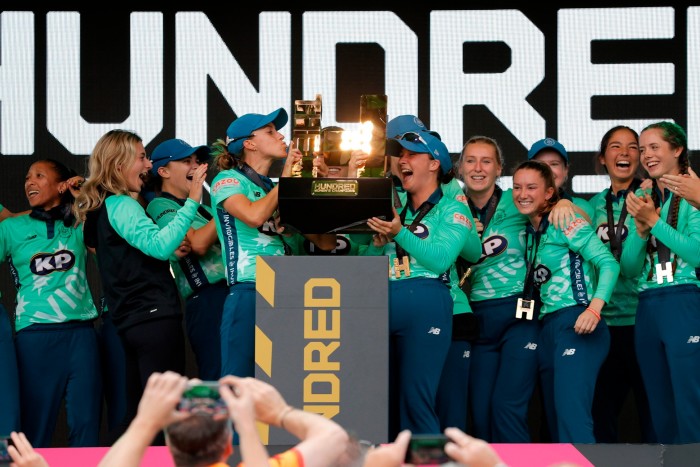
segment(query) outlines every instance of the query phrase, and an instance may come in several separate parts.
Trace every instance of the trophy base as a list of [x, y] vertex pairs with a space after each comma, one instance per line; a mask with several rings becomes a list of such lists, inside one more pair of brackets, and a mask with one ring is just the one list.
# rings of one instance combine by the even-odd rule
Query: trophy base
[[367, 219], [374, 217], [393, 218], [393, 189], [392, 180], [387, 178], [311, 178], [281, 177], [278, 182], [279, 190], [279, 211], [281, 224], [301, 233], [335, 233], [373, 232], [366, 224]]

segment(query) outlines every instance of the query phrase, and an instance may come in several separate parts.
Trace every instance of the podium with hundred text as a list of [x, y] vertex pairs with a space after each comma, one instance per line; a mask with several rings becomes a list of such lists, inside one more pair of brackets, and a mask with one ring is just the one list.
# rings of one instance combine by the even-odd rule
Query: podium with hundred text
[[[384, 256], [262, 256], [257, 259], [256, 282], [256, 331], [255, 342], [256, 378], [270, 383], [278, 389], [289, 404], [307, 411], [319, 413], [337, 422], [357, 437], [379, 443], [388, 441], [388, 259]], [[270, 445], [291, 445], [299, 440], [279, 428], [260, 425], [259, 430], [264, 443]]]

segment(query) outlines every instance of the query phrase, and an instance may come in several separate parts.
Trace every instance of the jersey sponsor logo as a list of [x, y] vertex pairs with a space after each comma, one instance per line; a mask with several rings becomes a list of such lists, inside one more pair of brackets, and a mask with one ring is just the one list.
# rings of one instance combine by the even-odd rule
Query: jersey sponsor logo
[[467, 228], [471, 229], [472, 224], [468, 217], [460, 213], [455, 213], [453, 219], [454, 222], [461, 225], [465, 225]]
[[698, 335], [694, 336], [690, 336], [687, 342], [688, 343], [700, 343], [700, 336], [696, 336]]
[[61, 250], [54, 253], [39, 253], [32, 258], [30, 262], [30, 268], [33, 274], [44, 276], [56, 271], [60, 271], [62, 272], [70, 270], [75, 263], [75, 255], [70, 250]]
[[237, 179], [233, 178], [226, 178], [219, 180], [212, 188], [212, 192], [215, 192], [221, 188], [225, 186], [233, 184], [235, 185], [239, 185], [240, 183]]
[[532, 342], [528, 342], [524, 347], [524, 349], [532, 350], [536, 350], [537, 348], [537, 344]]
[[499, 235], [493, 235], [482, 241], [482, 254], [477, 264], [481, 262], [488, 257], [494, 257], [499, 255], [507, 250], [508, 244], [506, 237]]
[[460, 195], [455, 196], [455, 200], [467, 206], [468, 206], [468, 198], [467, 196], [463, 194], [458, 194]]
[[[612, 232], [607, 223], [602, 223], [596, 230], [596, 234], [600, 240], [604, 243], [608, 243], [610, 240]], [[623, 242], [628, 234], [628, 230], [627, 226], [623, 225], [622, 230], [620, 237]]]
[[470, 352], [469, 350], [465, 350], [463, 354], [463, 357], [462, 358], [466, 359], [470, 358]]
[[581, 218], [577, 218], [572, 221], [571, 221], [567, 227], [563, 232], [565, 236], [570, 237], [571, 237], [587, 222], [583, 219]]
[[441, 331], [441, 328], [431, 327], [428, 332], [428, 334], [439, 335]]
[[422, 239], [427, 238], [429, 235], [429, 231], [426, 225], [422, 223], [419, 223], [413, 232], [416, 236]]
[[570, 349], [565, 349], [562, 355], [563, 356], [573, 356], [575, 353], [576, 349], [574, 348], [568, 348]]
[[320, 249], [312, 242], [308, 240], [305, 240], [303, 246], [305, 252], [309, 255], [345, 255], [349, 254], [351, 247], [350, 240], [349, 242], [348, 238], [342, 235], [337, 235], [336, 240], [336, 246], [333, 250], [329, 251], [325, 251]]
[[550, 279], [552, 275], [550, 270], [544, 265], [540, 264], [535, 267], [533, 274], [534, 282], [537, 287], [545, 283]]
[[272, 236], [276, 236], [277, 234], [275, 224], [273, 220], [269, 219], [261, 225], [258, 229], [259, 232], [266, 235]]

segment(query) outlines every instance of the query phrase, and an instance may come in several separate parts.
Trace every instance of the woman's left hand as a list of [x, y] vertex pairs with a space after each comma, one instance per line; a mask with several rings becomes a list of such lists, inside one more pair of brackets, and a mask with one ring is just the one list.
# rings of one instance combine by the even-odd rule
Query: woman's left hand
[[578, 317], [575, 324], [574, 329], [576, 333], [580, 335], [587, 334], [594, 332], [596, 328], [599, 321], [598, 317], [588, 310], [584, 310]]
[[368, 219], [367, 223], [370, 228], [379, 234], [384, 235], [391, 241], [397, 233], [398, 234], [402, 227], [401, 220], [395, 208], [392, 208], [394, 216], [390, 221], [385, 220], [375, 217]]

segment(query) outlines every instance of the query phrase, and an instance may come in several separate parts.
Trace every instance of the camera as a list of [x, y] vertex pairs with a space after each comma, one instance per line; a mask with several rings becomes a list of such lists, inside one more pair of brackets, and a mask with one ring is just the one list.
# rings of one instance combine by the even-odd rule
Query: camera
[[194, 413], [207, 413], [213, 416], [220, 415], [228, 416], [228, 408], [225, 402], [221, 397], [219, 391], [219, 381], [199, 381], [189, 383], [181, 398], [177, 408], [178, 411]]
[[406, 452], [405, 463], [417, 465], [438, 465], [450, 462], [452, 461], [444, 452], [444, 447], [448, 439], [445, 435], [437, 434], [433, 435], [413, 435]]
[[0, 465], [8, 465], [13, 462], [10, 456], [8, 451], [8, 447], [14, 445], [14, 444], [10, 436], [0, 436]]

